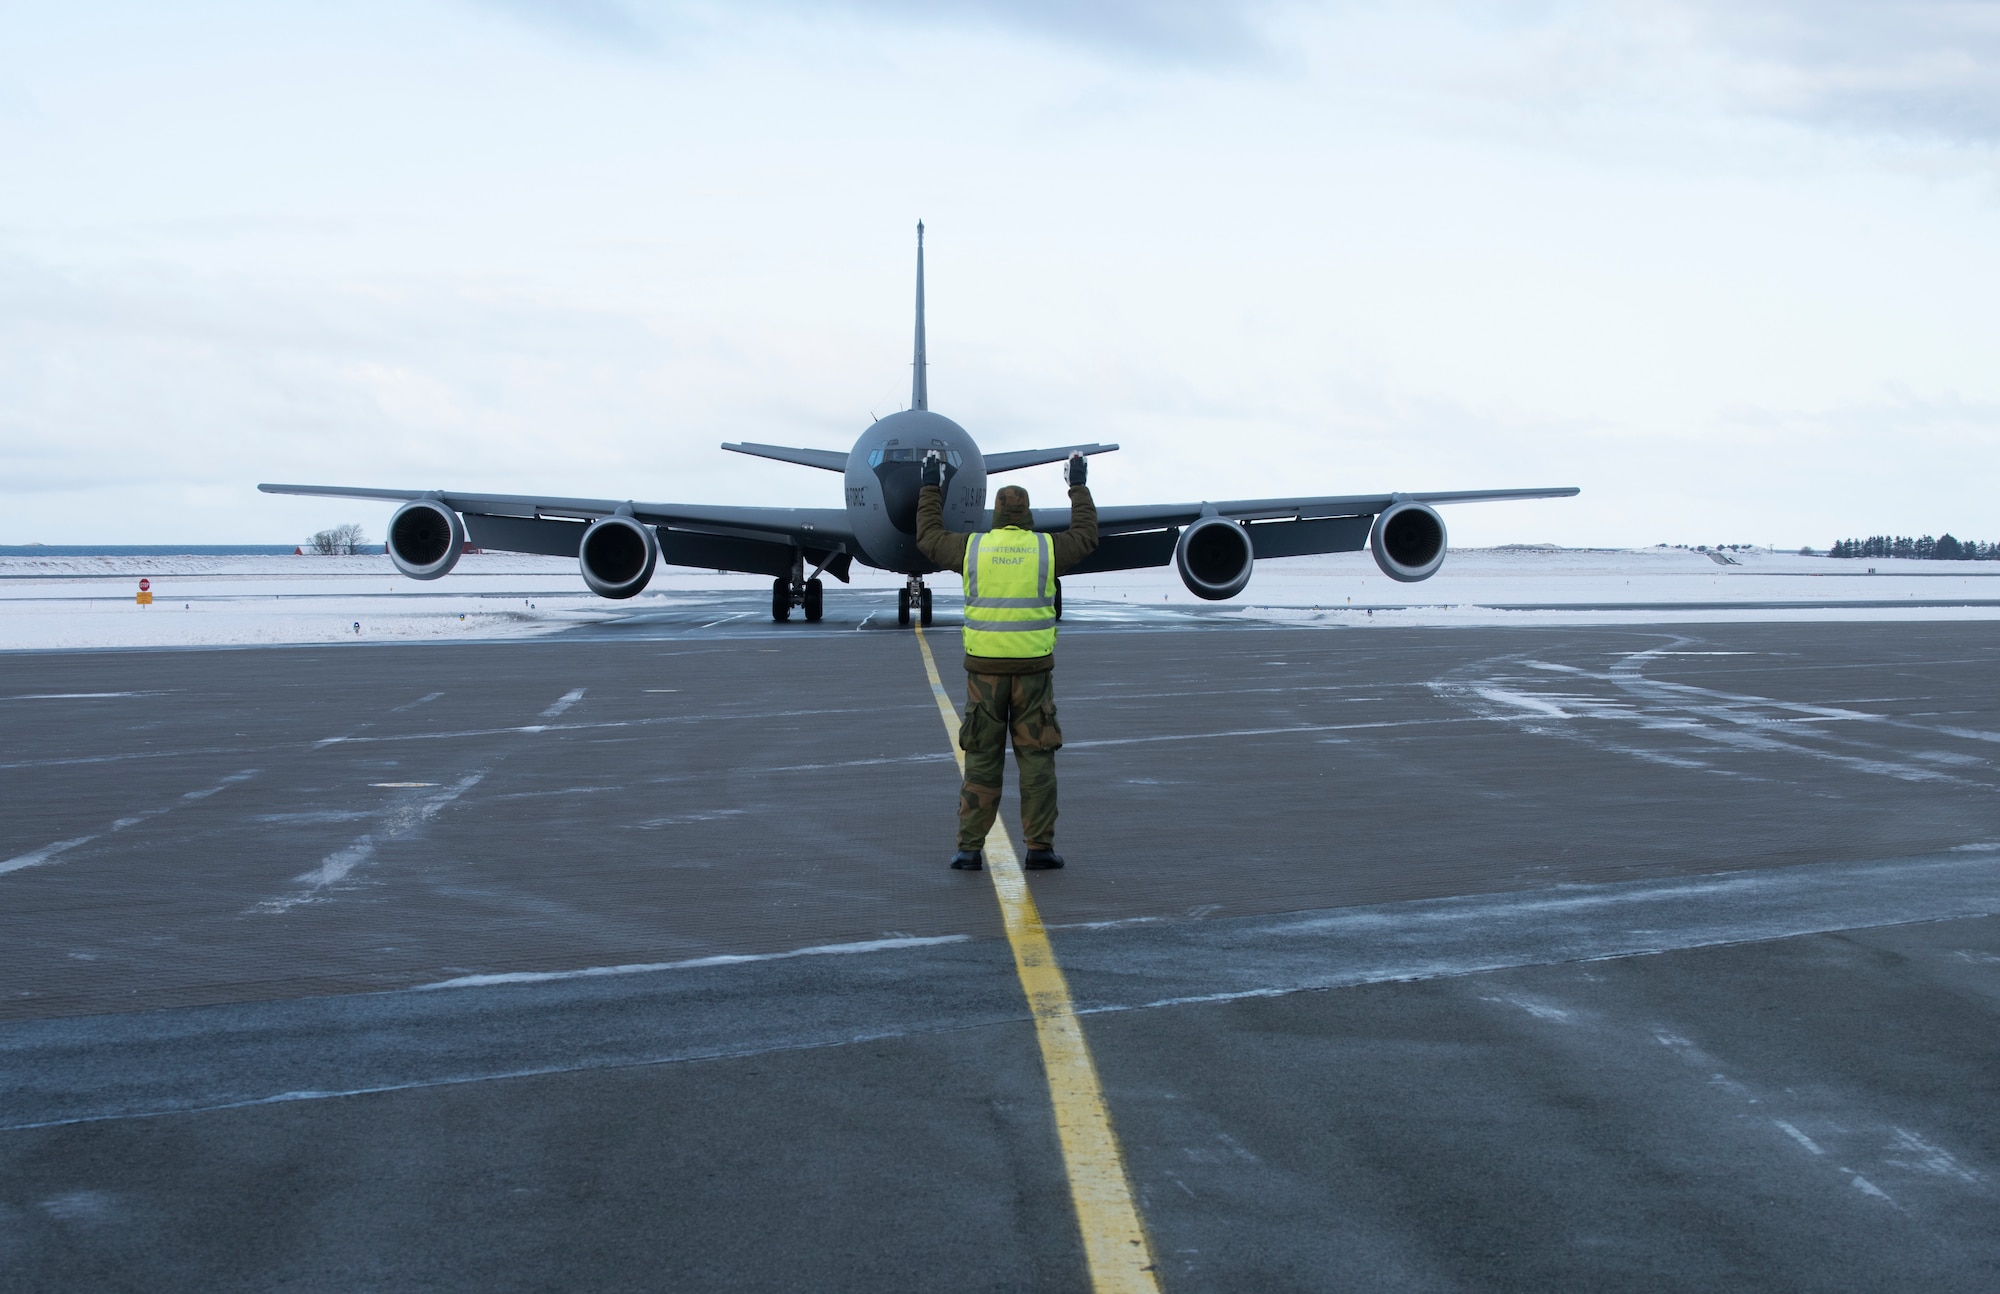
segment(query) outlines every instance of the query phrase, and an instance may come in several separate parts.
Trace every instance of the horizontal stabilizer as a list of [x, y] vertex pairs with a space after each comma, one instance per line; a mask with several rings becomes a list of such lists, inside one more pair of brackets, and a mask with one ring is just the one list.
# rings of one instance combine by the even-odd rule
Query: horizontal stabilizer
[[754, 443], [725, 443], [720, 447], [724, 450], [837, 472], [844, 472], [849, 458], [847, 453], [836, 451], [788, 447]]
[[1065, 461], [1074, 454], [1091, 455], [1118, 450], [1119, 445], [1092, 443], [1037, 450], [1017, 451], [984, 455], [984, 465], [989, 474], [1005, 472], [1040, 465]]

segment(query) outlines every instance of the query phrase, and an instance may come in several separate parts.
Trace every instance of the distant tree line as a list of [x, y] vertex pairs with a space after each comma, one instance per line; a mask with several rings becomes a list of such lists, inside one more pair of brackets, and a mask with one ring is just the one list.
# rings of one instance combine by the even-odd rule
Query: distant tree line
[[1836, 558], [1908, 558], [1922, 560], [2000, 560], [2000, 544], [1960, 540], [1947, 533], [1937, 538], [1927, 535], [1916, 537], [1879, 535], [1863, 539], [1847, 539], [1834, 543], [1828, 555]]
[[358, 524], [347, 523], [314, 533], [307, 541], [308, 551], [320, 555], [352, 555], [361, 551], [366, 542], [364, 531]]

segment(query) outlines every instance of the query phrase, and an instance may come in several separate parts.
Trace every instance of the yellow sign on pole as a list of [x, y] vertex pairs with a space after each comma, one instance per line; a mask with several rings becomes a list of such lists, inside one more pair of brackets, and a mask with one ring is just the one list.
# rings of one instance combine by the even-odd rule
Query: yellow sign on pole
[[153, 596], [150, 590], [150, 579], [142, 578], [139, 582], [139, 590], [136, 596], [136, 604], [142, 606], [150, 606], [153, 602]]

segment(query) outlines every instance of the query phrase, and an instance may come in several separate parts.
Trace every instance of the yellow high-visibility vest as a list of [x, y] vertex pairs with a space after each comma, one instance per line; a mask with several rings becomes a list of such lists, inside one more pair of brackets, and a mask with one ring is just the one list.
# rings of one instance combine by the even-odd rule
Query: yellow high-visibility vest
[[1053, 654], [1056, 639], [1055, 578], [1052, 536], [1012, 527], [968, 536], [963, 578], [965, 595], [964, 648], [966, 655], [983, 657], [1030, 658]]

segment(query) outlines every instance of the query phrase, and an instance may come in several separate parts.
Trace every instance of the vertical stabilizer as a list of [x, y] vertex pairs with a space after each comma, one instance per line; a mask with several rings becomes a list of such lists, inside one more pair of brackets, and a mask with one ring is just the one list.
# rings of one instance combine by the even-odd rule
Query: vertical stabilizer
[[923, 237], [924, 226], [920, 220], [917, 226], [917, 266], [912, 408], [918, 410], [927, 410], [927, 359], [926, 354]]

